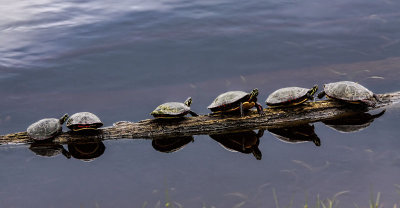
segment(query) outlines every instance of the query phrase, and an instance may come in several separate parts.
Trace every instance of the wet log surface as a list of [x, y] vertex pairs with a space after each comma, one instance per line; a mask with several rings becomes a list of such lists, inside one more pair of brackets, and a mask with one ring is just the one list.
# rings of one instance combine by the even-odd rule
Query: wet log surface
[[[243, 117], [236, 115], [203, 115], [196, 117], [186, 117], [182, 119], [174, 120], [149, 119], [136, 122], [117, 122], [112, 126], [103, 128], [89, 134], [79, 134], [72, 132], [64, 132], [55, 138], [53, 142], [59, 144], [65, 144], [77, 142], [87, 142], [103, 140], [122, 139], [149, 139], [169, 137], [177, 137], [195, 135], [203, 135], [216, 134], [254, 129], [266, 129], [321, 121], [356, 112], [364, 112], [375, 109], [381, 108], [400, 102], [400, 91], [391, 93], [377, 94], [382, 101], [373, 108], [363, 108], [357, 105], [350, 105], [330, 100], [311, 102], [305, 103], [300, 106], [284, 108], [268, 108], [264, 109], [266, 116], [259, 116], [256, 111], [250, 111]], [[0, 144], [27, 144], [35, 142], [28, 137], [26, 132], [20, 132], [11, 134], [0, 136]]]

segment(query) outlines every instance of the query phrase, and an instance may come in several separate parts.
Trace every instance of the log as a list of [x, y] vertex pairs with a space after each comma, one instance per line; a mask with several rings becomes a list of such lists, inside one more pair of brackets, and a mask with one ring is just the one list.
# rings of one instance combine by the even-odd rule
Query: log
[[[298, 106], [283, 108], [268, 108], [264, 109], [266, 116], [261, 116], [254, 110], [249, 111], [244, 117], [232, 114], [228, 115], [209, 114], [196, 117], [187, 117], [180, 119], [169, 120], [155, 119], [148, 119], [137, 122], [120, 121], [109, 127], [105, 127], [89, 134], [80, 134], [73, 132], [64, 132], [52, 140], [57, 144], [66, 144], [78, 142], [88, 142], [117, 139], [150, 139], [178, 137], [197, 135], [202, 135], [219, 134], [231, 132], [238, 132], [246, 130], [277, 128], [321, 121], [356, 112], [365, 112], [371, 110], [385, 107], [400, 102], [400, 91], [390, 93], [380, 94], [376, 95], [382, 100], [376, 106], [367, 108], [356, 105], [351, 105], [331, 100], [308, 102]], [[20, 132], [11, 134], [0, 136], [0, 145], [9, 144], [29, 144], [35, 142], [24, 132]]]

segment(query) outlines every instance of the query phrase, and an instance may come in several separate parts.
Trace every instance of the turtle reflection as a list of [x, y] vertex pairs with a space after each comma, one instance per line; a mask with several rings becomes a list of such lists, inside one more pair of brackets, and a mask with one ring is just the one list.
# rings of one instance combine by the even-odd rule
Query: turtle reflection
[[153, 148], [158, 151], [160, 152], [169, 153], [175, 152], [181, 149], [189, 143], [194, 141], [194, 140], [193, 136], [186, 136], [184, 137], [180, 137], [160, 138], [153, 138], [152, 143]]
[[374, 115], [368, 114], [370, 113], [360, 112], [352, 113], [352, 114], [333, 119], [326, 120], [322, 121], [324, 124], [333, 129], [343, 133], [357, 132], [362, 130], [366, 128], [373, 122], [375, 118], [379, 118], [381, 116], [385, 113], [385, 109], [379, 113]]
[[66, 150], [65, 149], [62, 145], [58, 144], [50, 143], [34, 143], [30, 145], [29, 149], [37, 155], [39, 156], [48, 157], [52, 157], [56, 156], [60, 154], [64, 155], [67, 159], [71, 158], [71, 154]]
[[253, 131], [250, 130], [246, 131], [233, 133], [219, 134], [208, 135], [210, 136], [210, 137], [219, 143], [226, 149], [230, 151], [239, 152], [247, 154], [252, 153], [257, 160], [261, 160], [262, 158], [262, 154], [258, 147], [259, 143], [259, 139], [263, 136], [264, 132], [264, 130], [259, 130], [258, 133], [257, 133]]
[[68, 149], [70, 153], [74, 158], [87, 162], [93, 161], [95, 159], [99, 157], [103, 154], [105, 150], [105, 145], [100, 141], [98, 142], [76, 143], [74, 143], [68, 144]]
[[280, 128], [278, 128], [268, 129], [269, 132], [277, 138], [282, 141], [290, 143], [299, 143], [308, 142], [312, 141], [316, 146], [320, 146], [321, 144], [320, 138], [317, 136], [314, 130], [314, 125], [309, 124], [305, 124], [303, 125], [291, 126]]

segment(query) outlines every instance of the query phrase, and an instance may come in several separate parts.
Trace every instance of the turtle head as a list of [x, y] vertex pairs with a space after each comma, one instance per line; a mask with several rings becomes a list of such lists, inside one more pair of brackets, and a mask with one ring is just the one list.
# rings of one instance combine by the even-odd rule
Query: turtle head
[[192, 98], [190, 97], [189, 97], [185, 100], [184, 104], [189, 107], [190, 107], [190, 106], [192, 102]]
[[69, 116], [67, 115], [69, 114], [64, 114], [59, 120], [60, 124], [66, 123], [65, 122]]
[[313, 99], [314, 95], [318, 90], [318, 85], [314, 85], [313, 88], [312, 88], [307, 92], [307, 96], [312, 99]]
[[257, 88], [253, 89], [250, 93], [250, 100], [256, 99], [259, 93], [258, 89]]

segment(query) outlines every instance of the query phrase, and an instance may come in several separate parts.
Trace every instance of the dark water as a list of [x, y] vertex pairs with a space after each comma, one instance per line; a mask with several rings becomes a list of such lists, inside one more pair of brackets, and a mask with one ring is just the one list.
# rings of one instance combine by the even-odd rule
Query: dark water
[[[250, 90], [256, 87], [260, 89], [260, 101], [264, 101], [269, 93], [280, 87], [293, 86], [311, 87], [315, 83], [320, 84], [341, 80], [357, 81], [377, 93], [400, 91], [400, 3], [394, 0], [374, 1], [262, 1], [118, 1], [72, 1], [68, 2], [52, 0], [18, 1], [2, 0], [0, 27], [0, 134], [24, 131], [29, 124], [43, 117], [58, 117], [65, 113], [89, 111], [97, 114], [107, 126], [122, 120], [137, 121], [149, 118], [149, 114], [158, 104], [169, 101], [183, 101], [189, 96], [193, 97], [192, 111], [202, 114], [208, 113], [206, 106], [220, 93], [230, 90]], [[381, 191], [381, 202], [389, 208], [400, 201], [398, 190], [400, 166], [399, 135], [400, 108], [396, 104], [364, 130], [351, 133], [338, 132], [321, 123], [313, 124], [322, 146], [316, 146], [312, 142], [289, 144], [277, 139], [267, 131], [260, 139], [258, 147], [262, 154], [262, 159], [258, 160], [251, 154], [228, 151], [208, 136], [197, 136], [179, 151], [168, 153], [156, 151], [149, 140], [124, 140], [106, 141], [103, 155], [93, 160], [68, 159], [60, 154], [54, 157], [39, 157], [25, 145], [8, 145], [0, 147], [0, 207], [167, 207], [195, 207], [275, 207], [274, 190], [281, 206], [287, 206], [293, 198], [294, 207], [302, 207], [306, 203], [315, 204], [317, 195], [322, 199], [331, 198], [337, 193], [347, 191], [338, 197], [341, 207], [366, 207], [371, 197]]]

